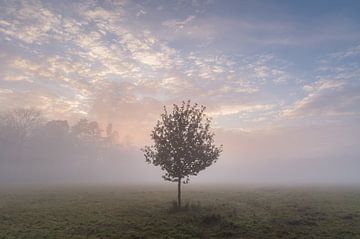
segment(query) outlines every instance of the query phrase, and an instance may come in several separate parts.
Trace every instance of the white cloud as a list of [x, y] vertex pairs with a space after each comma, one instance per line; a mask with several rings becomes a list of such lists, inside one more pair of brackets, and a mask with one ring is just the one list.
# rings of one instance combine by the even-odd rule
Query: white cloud
[[[175, 37], [181, 44], [183, 39], [176, 34], [196, 35], [202, 42], [210, 37], [216, 42], [218, 34], [223, 32], [201, 15], [191, 12], [183, 19], [173, 19], [163, 22], [161, 30], [154, 28], [142, 21], [144, 13], [149, 11], [146, 7], [138, 5], [133, 9], [123, 2], [117, 6], [108, 1], [101, 5], [96, 2], [72, 3], [66, 7], [69, 12], [65, 13], [56, 8], [56, 4], [45, 3], [35, 1], [30, 4], [22, 3], [18, 5], [19, 14], [12, 10], [12, 4], [4, 8], [6, 13], [0, 21], [1, 36], [12, 40], [8, 44], [20, 50], [19, 56], [9, 51], [0, 55], [3, 62], [0, 78], [6, 86], [10, 86], [14, 94], [24, 94], [24, 87], [39, 87], [39, 91], [44, 92], [45, 97], [33, 96], [37, 100], [27, 102], [37, 104], [42, 101], [48, 108], [61, 106], [68, 112], [87, 112], [96, 107], [103, 116], [106, 108], [117, 119], [118, 114], [112, 110], [112, 106], [116, 110], [144, 102], [158, 106], [173, 101], [188, 99], [207, 105], [214, 117], [231, 118], [233, 122], [240, 117], [242, 122], [252, 121], [261, 126], [266, 121], [274, 121], [281, 110], [287, 116], [313, 115], [325, 111], [318, 102], [330, 101], [330, 95], [343, 103], [336, 104], [336, 110], [326, 112], [346, 113], [353, 112], [351, 100], [356, 102], [357, 93], [353, 91], [359, 85], [347, 83], [359, 75], [355, 65], [351, 70], [341, 65], [324, 67], [327, 75], [336, 73], [336, 77], [324, 75], [318, 77], [316, 83], [296, 86], [290, 63], [279, 58], [274, 54], [263, 53], [249, 55], [229, 54], [216, 48], [208, 47], [199, 48], [190, 44], [185, 49], [165, 40]], [[278, 24], [240, 21], [230, 23], [249, 33], [257, 27], [269, 31], [281, 31], [283, 26], [288, 30], [289, 24]], [[102, 108], [93, 106], [102, 100], [100, 94], [114, 105]], [[123, 94], [115, 94], [108, 86], [114, 83], [129, 85], [116, 88]], [[11, 96], [7, 99], [2, 97], [1, 102], [12, 100], [19, 105], [25, 98]], [[219, 19], [215, 17], [213, 21], [227, 28], [230, 19]], [[353, 47], [342, 55], [350, 56], [357, 54], [358, 47]], [[294, 105], [290, 105], [288, 99], [292, 93]], [[166, 31], [170, 38], [162, 37], [162, 31]], [[341, 94], [350, 94], [348, 99]], [[305, 93], [305, 97], [295, 99]], [[148, 13], [144, 18], [151, 18]], [[40, 26], [44, 20], [46, 25]], [[330, 81], [319, 79], [335, 79]]]
[[345, 58], [357, 56], [360, 56], [360, 45], [359, 45], [348, 48], [347, 50], [341, 51], [334, 53], [330, 54], [330, 57], [335, 58], [341, 60], [343, 60]]
[[185, 26], [191, 23], [196, 17], [192, 15], [190, 15], [183, 20], [175, 19], [171, 19], [163, 22], [162, 25], [169, 28], [173, 29], [175, 31], [179, 31], [183, 30]]
[[4, 95], [13, 93], [14, 92], [10, 89], [1, 89], [0, 87], [0, 95]]
[[360, 102], [360, 96], [358, 93], [359, 85], [352, 85], [343, 81], [333, 80], [320, 80], [309, 85], [305, 85], [304, 89], [308, 94], [303, 99], [299, 100], [292, 106], [284, 111], [284, 116], [292, 118], [297, 117], [304, 117], [315, 116], [319, 117], [324, 116], [330, 116], [334, 117], [338, 116], [359, 115], [360, 113], [357, 106]]
[[33, 43], [40, 44], [48, 41], [51, 36], [51, 33], [53, 29], [59, 26], [60, 22], [60, 17], [49, 10], [42, 5], [40, 1], [27, 1], [25, 2], [17, 2], [22, 6], [18, 9], [12, 9], [13, 5], [6, 9], [7, 14], [3, 17], [8, 20], [2, 20], [0, 23], [0, 32], [11, 37], [31, 44]]
[[243, 113], [248, 113], [266, 111], [271, 109], [275, 106], [268, 104], [259, 104], [249, 105], [241, 104], [239, 105], [221, 105], [217, 107], [212, 111], [208, 113], [210, 116], [217, 117], [223, 116], [236, 114]]

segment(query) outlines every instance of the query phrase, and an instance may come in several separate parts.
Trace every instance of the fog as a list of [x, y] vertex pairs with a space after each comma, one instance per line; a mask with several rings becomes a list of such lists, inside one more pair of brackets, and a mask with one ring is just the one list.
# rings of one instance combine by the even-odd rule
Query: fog
[[[85, 119], [77, 120], [72, 124], [65, 120], [51, 119], [46, 119], [41, 112], [35, 109], [14, 109], [1, 114], [0, 143], [0, 184], [57, 183], [107, 183], [128, 184], [165, 183], [161, 177], [163, 173], [160, 169], [146, 163], [140, 145], [119, 142], [118, 137], [119, 133], [112, 128], [112, 124], [103, 124]], [[215, 129], [215, 143], [224, 145], [224, 150], [218, 161], [195, 177], [190, 178], [190, 184], [217, 183], [242, 184], [270, 184], [289, 185], [334, 184], [347, 185], [360, 183], [360, 175], [357, 171], [360, 167], [360, 150], [358, 146], [357, 138], [360, 133], [360, 127], [332, 126], [309, 126], [305, 127], [281, 127], [248, 132], [229, 130]]]
[[0, 184], [49, 183], [92, 183], [141, 184], [148, 183], [165, 184], [160, 168], [146, 163], [141, 148], [152, 143], [150, 134], [163, 109], [186, 100], [206, 106], [206, 115], [213, 118], [211, 126], [215, 134], [215, 146], [223, 144], [223, 150], [217, 162], [190, 179], [190, 184], [212, 183], [246, 184], [360, 184], [360, 152], [360, 30], [359, 3], [339, 2], [326, 3], [301, 2], [302, 8], [294, 1], [227, 1], [149, 1], [4, 1], [0, 2]]

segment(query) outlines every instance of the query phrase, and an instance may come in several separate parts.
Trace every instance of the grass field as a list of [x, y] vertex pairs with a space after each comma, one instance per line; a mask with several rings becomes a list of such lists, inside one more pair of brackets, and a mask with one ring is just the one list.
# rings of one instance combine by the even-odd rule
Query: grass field
[[201, 187], [185, 186], [183, 194], [185, 209], [177, 212], [172, 205], [176, 195], [176, 184], [172, 187], [153, 186], [119, 187], [112, 186], [34, 187], [14, 188], [4, 187], [0, 189], [0, 238], [28, 239], [55, 238], [308, 238], [360, 238], [360, 189], [308, 188], [264, 188], [205, 186]]

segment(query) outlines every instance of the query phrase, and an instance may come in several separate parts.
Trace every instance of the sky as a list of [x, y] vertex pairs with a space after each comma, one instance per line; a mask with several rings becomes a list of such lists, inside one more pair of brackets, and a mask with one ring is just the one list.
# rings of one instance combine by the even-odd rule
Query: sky
[[65, 119], [73, 122], [81, 118], [95, 119], [102, 124], [112, 123], [119, 133], [127, 167], [142, 171], [149, 181], [161, 180], [160, 175], [146, 165], [139, 149], [150, 142], [149, 135], [165, 105], [169, 107], [189, 99], [207, 107], [207, 115], [211, 117], [216, 143], [224, 145], [224, 152], [217, 163], [193, 180], [202, 181], [253, 183], [360, 183], [360, 142], [360, 1], [241, 1], [236, 0], [120, 1], [12, 1], [0, 0], [0, 105], [2, 110], [24, 107], [35, 107], [42, 110], [48, 118]]

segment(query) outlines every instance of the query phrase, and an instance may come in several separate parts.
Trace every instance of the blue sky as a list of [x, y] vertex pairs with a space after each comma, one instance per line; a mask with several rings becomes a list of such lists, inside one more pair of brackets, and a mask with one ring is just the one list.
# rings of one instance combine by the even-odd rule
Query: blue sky
[[[299, 134], [299, 148], [289, 151], [289, 155], [302, 152], [304, 158], [323, 158], [349, 151], [353, 158], [359, 158], [358, 146], [355, 142], [359, 131], [360, 93], [360, 1], [354, 1], [189, 1], [37, 1], [8, 1], [0, 0], [0, 105], [4, 110], [16, 107], [31, 106], [42, 109], [48, 117], [62, 118], [74, 120], [84, 117], [95, 119], [103, 123], [112, 122], [120, 132], [121, 144], [140, 145], [148, 141], [149, 132], [159, 116], [163, 105], [169, 105], [189, 99], [207, 106], [220, 140], [226, 145], [227, 139], [236, 136], [237, 141], [254, 146], [264, 138], [269, 140], [261, 143], [268, 145], [276, 144], [279, 149], [267, 152], [274, 155], [287, 144], [287, 134]], [[316, 151], [300, 147], [311, 141], [314, 148], [321, 144], [323, 148]], [[359, 162], [354, 159], [349, 164], [350, 168]], [[252, 155], [261, 161], [265, 155]], [[234, 151], [237, 155], [248, 154], [243, 151]]]

